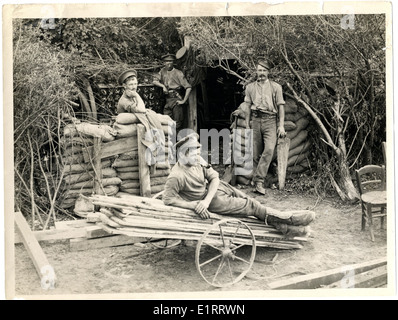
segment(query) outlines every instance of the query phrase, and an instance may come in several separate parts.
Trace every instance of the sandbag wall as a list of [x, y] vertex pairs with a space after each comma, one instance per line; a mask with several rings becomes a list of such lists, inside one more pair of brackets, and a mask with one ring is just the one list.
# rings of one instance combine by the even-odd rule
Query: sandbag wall
[[[111, 166], [117, 171], [117, 176], [121, 179], [120, 192], [135, 195], [142, 195], [142, 184], [140, 180], [140, 172], [138, 149], [138, 143], [142, 143], [137, 140], [131, 151], [118, 155]], [[157, 163], [151, 167], [149, 172], [150, 178], [150, 184], [151, 194], [155, 194], [163, 190], [166, 179], [170, 172], [170, 164], [167, 157], [169, 148], [168, 147], [171, 143], [169, 135], [169, 125], [172, 121], [170, 117], [152, 112], [152, 116], [156, 116], [162, 125], [163, 132], [165, 136], [166, 144], [163, 151], [165, 154], [164, 162]], [[113, 125], [113, 129], [117, 132], [116, 139], [131, 137], [137, 137], [137, 125], [141, 123], [138, 118], [133, 114], [123, 113], [117, 116]]]
[[[87, 123], [77, 123], [73, 122], [65, 126], [63, 136], [61, 139], [60, 144], [63, 167], [63, 185], [61, 191], [62, 195], [60, 199], [59, 204], [62, 208], [67, 209], [73, 207], [80, 194], [89, 196], [93, 193], [95, 174], [92, 163], [85, 161], [83, 154], [87, 149], [93, 146], [94, 136], [100, 136], [106, 141], [110, 141], [115, 138], [110, 134], [111, 128], [105, 125], [95, 125]], [[101, 184], [103, 193], [107, 195], [114, 195], [118, 192], [121, 181], [117, 176], [116, 172], [111, 166], [111, 159], [105, 159], [101, 160], [102, 174]]]
[[[311, 118], [306, 110], [302, 107], [297, 105], [295, 101], [291, 99], [286, 99], [285, 110], [285, 120], [284, 125], [287, 136], [290, 140], [290, 144], [287, 167], [287, 178], [295, 174], [301, 173], [307, 171], [310, 164], [308, 159], [311, 149], [312, 144], [309, 139], [308, 130], [311, 120]], [[240, 144], [240, 148], [245, 148], [247, 142], [245, 141], [244, 130], [246, 127], [246, 121], [242, 115], [237, 120], [237, 134], [241, 139], [240, 143], [235, 142], [235, 148]], [[267, 177], [266, 183], [277, 183], [276, 166], [276, 149], [275, 149], [273, 162], [270, 166]], [[238, 175], [236, 178], [236, 182], [240, 184], [248, 185], [252, 179], [253, 171], [249, 174], [245, 175]]]

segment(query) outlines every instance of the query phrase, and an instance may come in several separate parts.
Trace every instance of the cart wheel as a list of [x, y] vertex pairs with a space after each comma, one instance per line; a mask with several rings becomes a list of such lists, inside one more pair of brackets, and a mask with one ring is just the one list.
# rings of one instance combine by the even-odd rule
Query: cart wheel
[[255, 258], [256, 248], [255, 238], [250, 228], [240, 220], [232, 218], [228, 218], [219, 221], [212, 225], [203, 235], [197, 244], [195, 261], [197, 269], [204, 280], [213, 286], [220, 287], [225, 287], [238, 282], [246, 275], [252, 266]]
[[157, 248], [162, 249], [166, 249], [178, 246], [182, 241], [183, 240], [173, 239], [161, 239], [155, 238], [157, 239], [149, 238], [146, 240], [152, 245]]

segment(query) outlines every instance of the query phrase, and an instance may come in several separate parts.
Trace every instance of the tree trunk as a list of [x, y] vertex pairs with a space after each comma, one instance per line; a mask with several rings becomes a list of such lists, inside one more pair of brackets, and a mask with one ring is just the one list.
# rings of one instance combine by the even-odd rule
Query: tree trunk
[[345, 196], [345, 197], [346, 198], [341, 200], [353, 202], [359, 199], [359, 196], [351, 178], [349, 168], [345, 154], [342, 151], [337, 154], [339, 166], [339, 180], [338, 184]]
[[[290, 84], [286, 83], [288, 87], [292, 92], [296, 101], [306, 109], [315, 121], [323, 133], [326, 140], [322, 139], [328, 146], [332, 148], [337, 157], [339, 166], [339, 180], [336, 182], [333, 177], [331, 177], [332, 183], [340, 197], [344, 201], [356, 201], [359, 197], [356, 189], [352, 181], [347, 160], [346, 147], [343, 128], [345, 128], [338, 118], [336, 121], [338, 128], [337, 130], [338, 134], [338, 146], [334, 143], [329, 133], [326, 128], [322, 122], [309, 105], [302, 99], [298, 95]], [[337, 104], [334, 109], [337, 113], [339, 109]]]

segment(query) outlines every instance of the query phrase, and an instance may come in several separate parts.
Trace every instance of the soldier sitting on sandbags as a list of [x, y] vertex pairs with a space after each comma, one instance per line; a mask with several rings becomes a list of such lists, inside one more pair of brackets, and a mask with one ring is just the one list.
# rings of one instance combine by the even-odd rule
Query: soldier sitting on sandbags
[[202, 218], [206, 219], [210, 218], [210, 212], [231, 216], [254, 216], [267, 224], [273, 225], [284, 234], [291, 236], [304, 236], [308, 235], [310, 230], [309, 225], [315, 218], [315, 212], [307, 210], [295, 211], [280, 211], [266, 206], [225, 182], [220, 180], [218, 174], [200, 155], [201, 146], [198, 140], [199, 137], [195, 132], [181, 139], [175, 146], [178, 160], [172, 169], [166, 181], [165, 188], [162, 199], [165, 204], [193, 210]]
[[124, 87], [124, 92], [118, 102], [117, 109], [118, 114], [127, 113], [133, 113], [144, 126], [146, 130], [145, 138], [141, 141], [148, 149], [150, 151], [150, 155], [146, 157], [147, 164], [154, 169], [156, 168], [157, 150], [164, 148], [165, 144], [165, 137], [162, 128], [162, 126], [156, 115], [156, 113], [151, 110], [146, 109], [143, 100], [137, 92], [138, 85], [137, 74], [136, 70], [130, 69], [123, 72], [118, 79], [118, 83]]

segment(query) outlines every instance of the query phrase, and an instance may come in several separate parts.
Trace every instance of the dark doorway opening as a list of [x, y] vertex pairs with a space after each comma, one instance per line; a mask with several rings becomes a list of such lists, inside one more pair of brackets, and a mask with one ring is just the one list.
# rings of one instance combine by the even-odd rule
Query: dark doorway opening
[[[238, 79], [236, 76], [229, 74], [224, 70], [220, 68], [207, 68], [207, 75], [206, 79], [198, 91], [198, 127], [202, 129], [209, 129], [213, 128], [218, 129], [229, 128], [230, 124], [230, 114], [243, 102], [244, 96], [244, 90], [242, 85], [238, 84]], [[237, 65], [232, 59], [229, 63], [237, 68]]]

